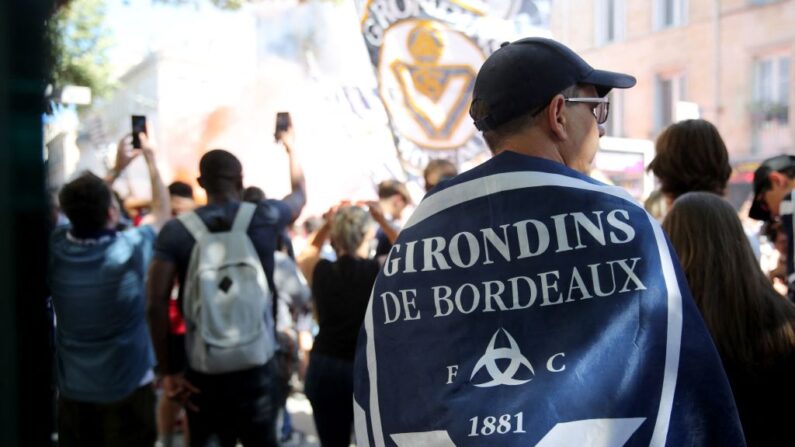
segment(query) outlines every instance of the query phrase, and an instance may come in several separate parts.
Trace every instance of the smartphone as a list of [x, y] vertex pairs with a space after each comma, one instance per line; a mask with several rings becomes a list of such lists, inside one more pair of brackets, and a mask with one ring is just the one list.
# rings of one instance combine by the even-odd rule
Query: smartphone
[[132, 115], [132, 126], [133, 148], [141, 148], [141, 143], [139, 137], [139, 133], [147, 134], [146, 117], [138, 115]]
[[278, 112], [276, 115], [276, 122], [274, 136], [277, 141], [279, 140], [279, 133], [289, 130], [292, 126], [291, 119], [289, 112]]

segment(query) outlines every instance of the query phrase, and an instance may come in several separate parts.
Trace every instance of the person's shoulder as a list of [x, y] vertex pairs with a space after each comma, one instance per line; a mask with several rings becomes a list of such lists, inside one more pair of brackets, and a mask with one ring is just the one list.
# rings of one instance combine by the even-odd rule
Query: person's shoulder
[[289, 206], [284, 200], [274, 199], [265, 199], [257, 203], [258, 209], [261, 212], [289, 212]]
[[313, 269], [314, 284], [317, 284], [333, 272], [332, 265], [333, 267], [333, 262], [321, 258], [315, 265]]
[[156, 237], [156, 251], [171, 251], [180, 250], [184, 245], [193, 243], [194, 239], [190, 232], [179, 218], [172, 218], [161, 228]]
[[371, 273], [377, 275], [379, 271], [381, 266], [380, 262], [376, 259], [362, 259], [360, 264], [362, 268]]
[[349, 267], [359, 272], [366, 272], [369, 274], [377, 274], [380, 267], [380, 264], [378, 260], [373, 258], [346, 258], [350, 260]]
[[163, 238], [173, 237], [180, 234], [189, 234], [187, 229], [180, 219], [175, 217], [169, 220], [164, 224], [159, 233], [159, 237], [162, 239]]
[[140, 225], [142, 226], [130, 228], [117, 232], [117, 240], [123, 240], [133, 245], [150, 244], [154, 242], [157, 237], [157, 232], [153, 226], [149, 225]]
[[273, 225], [283, 220], [291, 215], [291, 211], [287, 203], [281, 200], [273, 199], [266, 199], [257, 203], [256, 215], [259, 222]]
[[330, 268], [333, 264], [333, 262], [327, 259], [322, 258], [317, 261], [316, 266], [315, 268], [326, 269]]
[[453, 178], [440, 183], [440, 184], [424, 197], [427, 198], [460, 185], [468, 184], [475, 190], [481, 191], [484, 189], [477, 183], [486, 183], [498, 189], [509, 184], [511, 188], [520, 187], [525, 184], [531, 185], [538, 185], [558, 183], [585, 185], [591, 187], [609, 187], [603, 183], [576, 171], [558, 162], [521, 154], [511, 151], [504, 151], [489, 160], [474, 168], [464, 172]]
[[61, 252], [66, 250], [66, 246], [68, 241], [68, 233], [72, 225], [66, 225], [62, 225], [55, 228], [51, 231], [49, 239], [50, 250], [50, 254], [53, 255]]
[[148, 224], [143, 225], [125, 230], [122, 233], [129, 236], [145, 238], [153, 238], [157, 235], [157, 231], [154, 226]]

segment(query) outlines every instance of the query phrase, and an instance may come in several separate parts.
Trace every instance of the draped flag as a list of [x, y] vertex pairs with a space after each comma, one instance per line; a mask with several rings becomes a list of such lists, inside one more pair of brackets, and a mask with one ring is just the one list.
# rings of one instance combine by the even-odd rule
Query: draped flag
[[468, 116], [471, 94], [477, 72], [487, 56], [497, 49], [503, 41], [547, 33], [544, 28], [548, 21], [549, 0], [359, 0], [357, 4], [361, 19], [362, 32], [368, 52], [376, 73], [380, 98], [386, 106], [401, 161], [411, 171], [420, 173], [430, 158], [447, 158], [460, 163], [484, 158], [489, 151]]
[[621, 446], [744, 445], [736, 409], [720, 360], [690, 295], [675, 255], [659, 225], [622, 189], [605, 185], [552, 161], [506, 152], [443, 184], [423, 200], [402, 230], [375, 283], [356, 353], [354, 412], [358, 446], [403, 446], [443, 447], [481, 445], [516, 446]]

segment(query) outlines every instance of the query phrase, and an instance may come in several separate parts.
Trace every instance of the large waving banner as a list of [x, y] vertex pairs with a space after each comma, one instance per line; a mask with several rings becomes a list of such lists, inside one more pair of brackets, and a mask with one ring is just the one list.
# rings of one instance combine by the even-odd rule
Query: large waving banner
[[744, 445], [731, 392], [716, 351], [688, 291], [681, 269], [659, 225], [623, 189], [607, 186], [553, 162], [506, 152], [447, 182], [423, 200], [399, 235], [375, 284], [358, 345], [355, 368], [355, 411], [358, 446], [636, 446]]
[[459, 164], [475, 163], [485, 158], [489, 151], [468, 116], [471, 94], [477, 72], [487, 56], [497, 49], [502, 42], [532, 35], [546, 34], [549, 0], [359, 0], [358, 5], [363, 36], [377, 76], [380, 97], [387, 109], [401, 160], [405, 168], [416, 173], [432, 158], [447, 158]]

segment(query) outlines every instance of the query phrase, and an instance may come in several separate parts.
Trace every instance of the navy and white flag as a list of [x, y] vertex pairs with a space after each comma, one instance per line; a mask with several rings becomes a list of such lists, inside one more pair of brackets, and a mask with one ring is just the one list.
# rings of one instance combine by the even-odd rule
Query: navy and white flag
[[485, 59], [504, 42], [535, 35], [549, 36], [550, 0], [356, 0], [363, 38], [378, 81], [378, 94], [386, 108], [402, 165], [410, 172], [420, 174], [430, 159], [447, 158], [459, 164], [485, 158], [489, 151], [468, 115], [472, 91], [477, 73]]
[[401, 446], [622, 446], [745, 445], [729, 385], [709, 335], [693, 303], [675, 255], [659, 225], [621, 189], [605, 185], [552, 161], [506, 152], [449, 181], [422, 201], [396, 241], [376, 282], [356, 351], [354, 412], [359, 447]]

